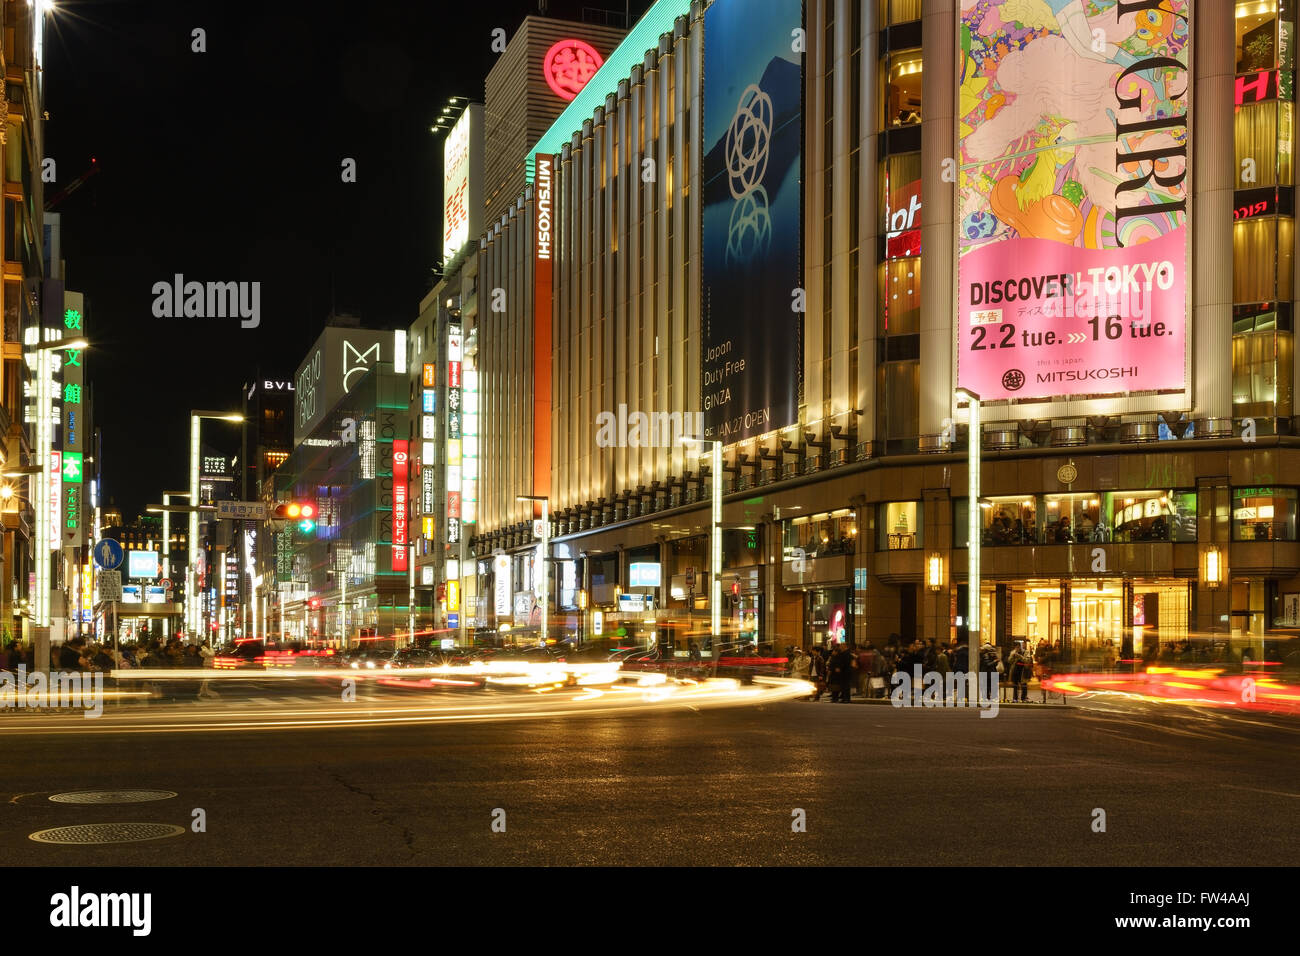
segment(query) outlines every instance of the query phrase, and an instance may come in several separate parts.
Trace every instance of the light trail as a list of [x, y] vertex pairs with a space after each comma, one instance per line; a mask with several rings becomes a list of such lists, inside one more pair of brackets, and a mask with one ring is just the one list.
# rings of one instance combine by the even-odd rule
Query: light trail
[[[457, 693], [455, 699], [430, 700], [425, 695], [409, 700], [323, 700], [317, 704], [268, 709], [265, 701], [216, 703], [209, 706], [171, 705], [137, 708], [108, 709], [99, 717], [89, 721], [82, 716], [25, 713], [0, 715], [0, 736], [15, 734], [121, 734], [200, 733], [425, 725], [562, 718], [641, 715], [677, 711], [761, 705], [796, 699], [815, 691], [807, 682], [783, 678], [755, 676], [753, 684], [743, 685], [732, 679], [685, 680], [642, 682], [644, 674], [621, 675], [634, 681], [597, 688], [569, 684], [527, 687], [517, 693]], [[158, 672], [174, 680], [179, 672]], [[211, 678], [212, 671], [199, 671], [201, 678]], [[346, 671], [339, 676], [356, 677], [356, 671]]]
[[1152, 666], [1142, 673], [1128, 674], [1105, 673], [1056, 674], [1042, 681], [1044, 689], [1085, 699], [1095, 697], [1112, 697], [1168, 705], [1193, 706], [1293, 714], [1300, 714], [1300, 687], [1283, 683], [1271, 674], [1252, 675], [1248, 674], [1225, 675], [1220, 668], [1195, 669]]

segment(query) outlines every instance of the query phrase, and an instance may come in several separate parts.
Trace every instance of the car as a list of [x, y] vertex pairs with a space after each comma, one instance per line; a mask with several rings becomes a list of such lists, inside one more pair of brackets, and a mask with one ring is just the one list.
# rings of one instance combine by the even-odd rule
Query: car
[[381, 664], [382, 669], [389, 670], [415, 668], [437, 667], [443, 665], [445, 652], [437, 649], [414, 647], [407, 647], [399, 650]]
[[391, 644], [366, 643], [345, 652], [341, 659], [341, 666], [356, 670], [369, 670], [382, 669], [384, 662], [393, 657], [394, 649]]

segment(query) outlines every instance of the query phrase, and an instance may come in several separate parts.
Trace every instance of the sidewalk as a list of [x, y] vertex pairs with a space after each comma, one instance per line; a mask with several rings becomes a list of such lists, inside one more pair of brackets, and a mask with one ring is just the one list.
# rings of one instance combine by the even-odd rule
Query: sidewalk
[[[1053, 692], [1044, 693], [1039, 682], [1035, 680], [1028, 685], [1028, 702], [1013, 702], [1011, 698], [1013, 691], [1012, 685], [1000, 685], [999, 708], [1036, 708], [1069, 706], [1067, 695]], [[884, 692], [876, 691], [882, 696], [870, 697], [860, 697], [855, 686], [849, 702], [853, 704], [892, 705], [888, 685]], [[830, 701], [830, 688], [824, 692], [821, 702]], [[801, 698], [801, 700], [811, 700], [811, 698]], [[936, 703], [935, 707], [944, 706]]]

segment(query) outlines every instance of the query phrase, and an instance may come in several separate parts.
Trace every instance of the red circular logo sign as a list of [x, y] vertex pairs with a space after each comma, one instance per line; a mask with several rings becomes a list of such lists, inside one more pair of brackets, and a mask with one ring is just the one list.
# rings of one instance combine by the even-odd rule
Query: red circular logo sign
[[550, 89], [566, 101], [572, 101], [604, 62], [599, 53], [587, 43], [579, 39], [571, 38], [558, 41], [546, 53], [543, 65], [543, 75]]

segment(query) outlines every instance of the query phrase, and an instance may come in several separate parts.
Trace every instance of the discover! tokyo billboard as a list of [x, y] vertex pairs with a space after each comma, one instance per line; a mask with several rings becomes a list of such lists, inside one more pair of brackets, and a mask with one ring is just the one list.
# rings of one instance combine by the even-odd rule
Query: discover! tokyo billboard
[[1109, 396], [1135, 392], [1182, 392], [1186, 387], [1191, 0], [1091, 0], [1087, 4], [1014, 0], [962, 0], [959, 33], [957, 202], [958, 262], [957, 382], [987, 401]]

